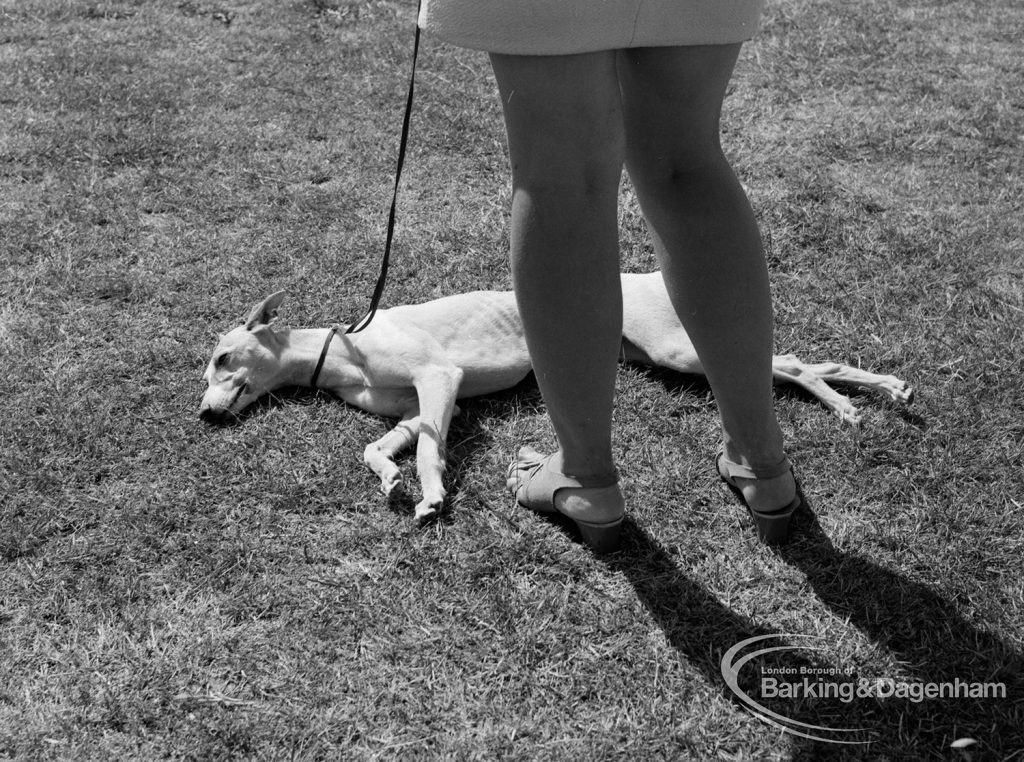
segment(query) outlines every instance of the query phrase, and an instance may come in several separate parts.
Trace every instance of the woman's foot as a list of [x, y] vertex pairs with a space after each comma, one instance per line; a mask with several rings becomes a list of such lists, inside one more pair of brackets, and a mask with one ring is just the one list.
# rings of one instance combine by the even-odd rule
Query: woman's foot
[[752, 468], [728, 459], [721, 450], [716, 459], [716, 467], [722, 480], [740, 496], [755, 523], [759, 539], [770, 544], [784, 542], [788, 537], [789, 524], [793, 515], [803, 502], [799, 487], [792, 472], [791, 464], [786, 456], [771, 466]]
[[623, 496], [614, 475], [609, 477], [580, 479], [563, 474], [561, 470], [562, 460], [560, 451], [546, 457], [530, 447], [522, 447], [516, 459], [509, 467], [506, 484], [521, 506], [539, 513], [556, 513], [571, 519], [580, 531], [585, 544], [598, 554], [617, 550], [625, 508]]

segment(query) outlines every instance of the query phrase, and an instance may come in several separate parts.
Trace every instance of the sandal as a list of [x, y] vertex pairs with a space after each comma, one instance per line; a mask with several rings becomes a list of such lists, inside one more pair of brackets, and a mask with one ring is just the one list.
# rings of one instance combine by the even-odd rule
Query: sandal
[[[624, 502], [617, 481], [610, 484], [593, 484], [566, 475], [556, 470], [549, 462], [554, 455], [544, 456], [529, 447], [523, 447], [508, 469], [506, 485], [510, 489], [519, 505], [537, 513], [562, 515], [574, 522], [580, 532], [584, 543], [596, 553], [606, 553], [617, 549], [624, 515]], [[565, 501], [556, 502], [557, 494], [562, 489], [582, 490], [586, 492], [567, 496]], [[609, 510], [601, 509], [595, 511], [595, 504], [611, 505]], [[573, 500], [574, 496], [585, 500]]]
[[746, 507], [754, 523], [759, 540], [767, 544], [779, 544], [785, 542], [788, 537], [790, 521], [795, 513], [804, 503], [802, 493], [798, 483], [796, 487], [796, 495], [792, 502], [781, 508], [771, 511], [760, 511], [752, 508], [743, 497], [741, 489], [735, 480], [739, 478], [748, 479], [771, 479], [792, 471], [792, 467], [788, 458], [784, 455], [781, 461], [773, 467], [757, 469], [753, 469], [734, 462], [725, 457], [724, 450], [719, 450], [715, 463], [720, 477], [737, 495]]

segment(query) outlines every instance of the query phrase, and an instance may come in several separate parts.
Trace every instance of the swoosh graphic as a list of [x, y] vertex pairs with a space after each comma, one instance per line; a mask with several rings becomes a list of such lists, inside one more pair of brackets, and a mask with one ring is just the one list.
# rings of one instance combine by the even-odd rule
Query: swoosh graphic
[[[738, 677], [740, 669], [752, 660], [765, 654], [789, 650], [796, 650], [796, 646], [787, 645], [765, 648], [757, 650], [734, 661], [737, 654], [749, 645], [773, 638], [809, 638], [814, 636], [791, 633], [784, 633], [752, 637], [740, 642], [726, 651], [721, 660], [721, 670], [723, 678], [728, 686], [740, 699], [746, 709], [759, 719], [788, 733], [811, 740], [850, 745], [868, 744], [872, 742], [865, 740], [847, 740], [823, 737], [802, 731], [796, 728], [801, 728], [811, 731], [822, 731], [830, 733], [850, 733], [863, 732], [863, 729], [849, 728], [833, 728], [805, 723], [781, 715], [761, 705], [745, 692], [738, 684]], [[825, 650], [824, 648], [813, 646], [804, 646], [805, 650]]]

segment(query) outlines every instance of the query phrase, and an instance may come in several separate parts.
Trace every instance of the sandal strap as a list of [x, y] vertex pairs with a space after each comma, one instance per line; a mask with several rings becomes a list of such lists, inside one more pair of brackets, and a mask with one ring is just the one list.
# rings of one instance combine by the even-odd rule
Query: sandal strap
[[[525, 487], [535, 479], [543, 478], [555, 491], [565, 488], [581, 488], [585, 486], [577, 479], [567, 475], [555, 469], [547, 462], [554, 456], [548, 455], [542, 459], [526, 462], [513, 463], [509, 468], [510, 474], [518, 471], [522, 474], [527, 476], [526, 480], [520, 479]], [[540, 476], [543, 469], [543, 477]]]
[[724, 454], [724, 450], [719, 450], [717, 461], [720, 475], [727, 480], [732, 480], [737, 478], [752, 479], [771, 479], [782, 475], [792, 470], [792, 465], [785, 454], [780, 461], [772, 466], [753, 469], [749, 467], [735, 462], [727, 458]]
[[507, 472], [509, 479], [514, 479], [517, 484], [513, 491], [519, 503], [525, 507], [546, 512], [556, 511], [554, 504], [556, 494], [563, 489], [600, 489], [616, 486], [618, 482], [618, 475], [609, 483], [607, 479], [597, 480], [590, 478], [579, 478], [567, 475], [554, 468], [550, 462], [554, 455], [542, 455], [538, 453], [531, 453], [536, 457], [518, 459], [510, 464]]
[[532, 479], [542, 468], [546, 470], [547, 478], [557, 483], [556, 489], [571, 488], [602, 488], [618, 484], [619, 479], [617, 470], [613, 475], [612, 479], [579, 478], [565, 474], [551, 466], [548, 461], [552, 459], [555, 454], [543, 455], [536, 459], [526, 460], [517, 460], [512, 462], [507, 469], [507, 474], [510, 478], [517, 472], [526, 472]]

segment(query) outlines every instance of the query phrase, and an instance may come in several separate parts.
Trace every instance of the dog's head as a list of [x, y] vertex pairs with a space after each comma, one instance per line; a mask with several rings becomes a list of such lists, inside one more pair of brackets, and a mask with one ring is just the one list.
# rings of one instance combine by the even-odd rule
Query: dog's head
[[200, 406], [200, 417], [207, 422], [215, 423], [236, 415], [263, 395], [279, 386], [282, 371], [280, 359], [283, 343], [270, 326], [285, 295], [283, 290], [271, 295], [253, 307], [244, 324], [221, 336], [203, 377], [208, 386]]

